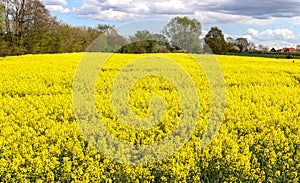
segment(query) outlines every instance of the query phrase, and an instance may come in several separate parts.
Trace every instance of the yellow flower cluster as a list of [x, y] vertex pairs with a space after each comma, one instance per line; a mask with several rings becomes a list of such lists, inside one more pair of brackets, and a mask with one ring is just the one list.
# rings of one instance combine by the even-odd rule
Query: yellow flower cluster
[[[185, 54], [157, 54], [149, 56], [156, 57], [165, 57], [178, 63], [190, 76], [194, 82], [199, 96], [199, 120], [192, 136], [183, 147], [170, 157], [152, 164], [142, 165], [121, 164], [104, 156], [95, 149], [84, 136], [78, 127], [75, 115], [73, 111], [72, 94], [72, 85], [77, 66], [83, 54], [78, 52], [71, 54], [41, 55], [28, 55], [24, 56], [0, 58], [0, 182], [187, 182], [299, 182], [300, 166], [300, 59], [293, 63], [289, 60], [227, 56], [216, 56], [221, 66], [226, 82], [226, 109], [224, 119], [218, 134], [206, 149], [200, 150], [199, 144], [207, 123], [211, 109], [211, 94], [208, 81], [204, 73], [196, 62]], [[130, 89], [128, 102], [131, 110], [136, 117], [142, 119], [151, 115], [151, 99], [156, 96], [160, 96], [165, 102], [166, 112], [162, 123], [151, 129], [145, 130], [136, 130], [123, 123], [118, 117], [111, 102], [111, 93], [115, 80], [123, 67], [132, 61], [150, 55], [131, 55], [114, 54], [106, 63], [99, 74], [95, 90], [97, 111], [105, 126], [114, 136], [126, 143], [134, 145], [145, 145], [152, 144], [168, 137], [176, 127], [181, 116], [180, 93], [171, 82], [161, 77], [153, 76], [146, 76], [138, 80]], [[163, 70], [168, 73], [168, 69], [162, 65]], [[202, 59], [199, 54], [192, 57]], [[181, 77], [174, 76], [178, 81]]]

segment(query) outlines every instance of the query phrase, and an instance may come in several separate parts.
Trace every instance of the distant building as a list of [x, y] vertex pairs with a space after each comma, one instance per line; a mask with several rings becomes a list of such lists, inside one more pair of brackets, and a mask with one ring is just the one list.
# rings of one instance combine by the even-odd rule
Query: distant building
[[296, 50], [296, 52], [300, 52], [300, 45], [297, 45]]
[[282, 48], [280, 52], [283, 53], [292, 53], [296, 52], [296, 49], [294, 48]]
[[275, 48], [272, 48], [270, 51], [270, 53], [276, 53], [277, 52]]

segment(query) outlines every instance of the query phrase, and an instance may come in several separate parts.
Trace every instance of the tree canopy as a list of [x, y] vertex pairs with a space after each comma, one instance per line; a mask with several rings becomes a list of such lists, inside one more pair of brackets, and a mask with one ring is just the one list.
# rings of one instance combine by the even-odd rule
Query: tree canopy
[[238, 38], [235, 40], [235, 44], [239, 47], [240, 51], [241, 52], [242, 52], [246, 51], [249, 45], [249, 43], [247, 39], [245, 38], [244, 38], [240, 37], [242, 38]]
[[204, 50], [206, 52], [210, 52], [210, 48], [212, 52], [216, 54], [226, 54], [227, 50], [227, 45], [225, 41], [224, 36], [221, 30], [217, 27], [212, 27], [205, 37], [204, 40], [205, 41]]
[[201, 43], [200, 36], [202, 33], [202, 29], [201, 24], [198, 20], [194, 19], [190, 19], [187, 17], [175, 17], [165, 26], [162, 32], [164, 34], [169, 38], [171, 44], [175, 46], [179, 47], [187, 51], [187, 52], [198, 53], [201, 51]]
[[[109, 25], [99, 25], [95, 28], [87, 27], [73, 27], [56, 19], [56, 17], [51, 16], [49, 12], [40, 0], [0, 0], [0, 56], [17, 55], [33, 53], [33, 54], [40, 53], [51, 53], [74, 52], [82, 52], [99, 36], [105, 32], [113, 32], [113, 27]], [[121, 41], [121, 37], [114, 39], [114, 45], [116, 41]], [[123, 37], [122, 41], [126, 41]], [[102, 47], [105, 46], [103, 43]]]

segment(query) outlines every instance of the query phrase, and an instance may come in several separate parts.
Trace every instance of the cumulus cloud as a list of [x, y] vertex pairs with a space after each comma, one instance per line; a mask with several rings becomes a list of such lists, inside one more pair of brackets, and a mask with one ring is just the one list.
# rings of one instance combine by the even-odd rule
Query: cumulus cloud
[[70, 11], [70, 9], [68, 8], [64, 8], [63, 6], [59, 5], [46, 5], [46, 7], [49, 11], [63, 13], [69, 13]]
[[66, 0], [43, 0], [43, 3], [46, 5], [63, 5], [61, 6], [66, 5], [68, 4]]
[[[229, 0], [208, 0], [204, 1], [192, 0], [188, 1], [180, 0], [167, 0], [163, 1], [159, 0], [124, 0], [120, 1], [116, 0], [82, 0], [82, 6], [74, 11], [79, 15], [86, 15], [90, 10], [92, 15], [96, 10], [99, 14], [99, 16], [95, 16], [95, 19], [103, 19], [114, 20], [114, 18], [120, 19], [119, 13], [123, 13], [128, 14], [128, 17], [122, 15], [121, 17], [124, 17], [124, 21], [130, 18], [139, 17], [136, 15], [142, 15], [145, 17], [150, 18], [158, 14], [166, 16], [165, 17], [177, 15], [194, 15], [201, 18], [203, 16], [211, 22], [219, 23], [217, 22], [222, 21], [229, 22], [239, 20], [238, 23], [244, 20], [249, 23], [260, 24], [265, 24], [268, 22], [272, 21], [277, 17], [292, 17], [299, 14], [300, 8], [300, 4], [298, 0], [287, 0], [282, 3], [282, 1], [276, 0], [271, 2], [268, 0], [247, 0], [243, 1]], [[116, 12], [119, 15], [113, 16], [112, 15], [106, 16], [100, 16], [106, 11]], [[80, 14], [80, 12], [84, 12], [86, 14]]]
[[70, 9], [66, 7], [64, 7], [68, 5], [68, 2], [65, 0], [44, 0], [42, 1], [43, 3], [49, 11], [56, 12], [65, 13], [69, 13], [70, 11]]
[[167, 1], [161, 1], [150, 3], [148, 5], [153, 12], [161, 14], [187, 14], [191, 13], [189, 10], [188, 6], [182, 1], [180, 0], [171, 0]]
[[[249, 24], [265, 25], [269, 22], [274, 22], [276, 18], [286, 17], [291, 18], [299, 15], [300, 9], [300, 4], [299, 0], [287, 0], [283, 1], [275, 0], [271, 1], [267, 0], [245, 0], [241, 1], [233, 0], [205, 0], [207, 1], [191, 0], [187, 1], [183, 0], [163, 0], [165, 1], [157, 0], [121, 0], [123, 1], [115, 0], [81, 0], [81, 6], [73, 9], [72, 12], [79, 16], [85, 16], [96, 19], [107, 20], [129, 20], [141, 16], [148, 18], [159, 15], [166, 17], [185, 15], [195, 16], [211, 23], [215, 23], [223, 22], [228, 23], [234, 21], [240, 23], [244, 21]], [[66, 7], [68, 5], [67, 0], [43, 0], [44, 4], [52, 11], [69, 11]], [[116, 15], [104, 15], [105, 12], [116, 13]], [[296, 18], [294, 22], [299, 22], [300, 18]]]
[[97, 16], [99, 19], [117, 20], [121, 21], [122, 20], [127, 19], [131, 19], [142, 18], [139, 15], [130, 13], [126, 13], [121, 11], [116, 11], [112, 9], [108, 9], [110, 10], [105, 10], [99, 13]]
[[243, 37], [247, 38], [248, 40], [253, 41], [257, 43], [263, 43], [269, 46], [270, 47], [274, 47], [277, 49], [283, 47], [295, 47], [295, 46], [297, 43], [297, 41], [300, 37], [300, 36], [296, 36], [292, 30], [288, 29], [267, 29], [263, 31], [259, 31], [255, 29], [251, 28], [249, 28], [246, 33]]
[[293, 26], [300, 26], [300, 16], [297, 16], [292, 18], [292, 22]]
[[258, 33], [260, 32], [252, 28], [249, 28], [247, 31], [248, 34], [251, 35], [255, 36], [255, 37], [259, 36], [260, 33]]
[[297, 16], [299, 13], [300, 8], [300, 4], [298, 0], [284, 0], [286, 1], [279, 0], [275, 0], [271, 1], [267, 0], [245, 0], [241, 1], [233, 0], [219, 0], [215, 2], [217, 3], [207, 3], [206, 5], [202, 5], [206, 8], [204, 9], [217, 12], [222, 12], [230, 14], [239, 15], [250, 16], [259, 19], [264, 19], [272, 17], [290, 17]]
[[252, 17], [248, 16], [239, 15], [229, 14], [219, 12], [203, 11], [196, 11], [194, 16], [204, 24], [209, 25], [229, 25], [227, 24], [236, 25], [246, 24], [251, 25], [260, 25], [260, 26], [272, 24], [272, 23], [276, 22], [275, 18], [270, 17], [269, 19], [256, 19]]
[[73, 8], [72, 11], [75, 15], [82, 17], [86, 17], [95, 19], [100, 13], [102, 10], [101, 5], [100, 7], [100, 2], [97, 0], [85, 0], [81, 6], [77, 8]]
[[278, 39], [286, 40], [295, 39], [296, 37], [293, 31], [288, 29], [273, 29], [275, 30], [269, 29], [265, 30], [261, 32], [252, 28], [251, 28], [247, 30], [247, 34], [245, 35], [249, 35], [251, 36], [255, 39], [263, 40]]

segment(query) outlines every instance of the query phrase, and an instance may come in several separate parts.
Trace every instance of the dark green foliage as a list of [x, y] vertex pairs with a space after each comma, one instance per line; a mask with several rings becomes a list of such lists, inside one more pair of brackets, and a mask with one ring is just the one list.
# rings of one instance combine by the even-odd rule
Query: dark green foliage
[[157, 42], [156, 40], [142, 40], [144, 41], [139, 41], [128, 44], [117, 51], [120, 53], [150, 53], [154, 53], [156, 52]]
[[300, 59], [300, 55], [294, 54], [294, 55], [278, 54], [273, 54], [269, 53], [269, 54], [257, 51], [255, 52], [247, 52], [243, 53], [231, 52], [226, 53], [229, 55], [239, 56], [256, 57], [271, 58], [286, 59], [288, 57], [292, 57], [294, 59]]
[[204, 51], [208, 53], [212, 52], [215, 54], [226, 54], [227, 50], [227, 44], [225, 41], [224, 36], [221, 30], [217, 27], [212, 27], [205, 37], [204, 40], [206, 44], [204, 46]]
[[247, 39], [245, 38], [240, 37], [242, 38], [237, 38], [235, 41], [236, 46], [238, 46], [240, 50], [240, 52], [244, 52], [248, 50], [247, 49], [249, 45], [249, 43]]
[[[99, 25], [95, 28], [87, 27], [74, 27], [59, 21], [54, 17], [52, 17], [40, 0], [28, 0], [26, 1], [20, 1], [18, 4], [17, 1], [9, 1], [10, 5], [6, 9], [2, 1], [0, 1], [0, 56], [31, 54], [54, 53], [79, 52], [85, 51], [90, 44], [98, 37], [106, 32], [112, 31], [114, 28], [108, 25]], [[126, 41], [124, 38], [117, 37], [117, 42]], [[21, 9], [25, 11], [16, 11], [16, 9]]]
[[168, 40], [164, 35], [160, 34], [153, 34], [151, 33], [147, 30], [138, 30], [134, 35], [130, 36], [128, 40], [129, 44], [127, 44], [121, 47], [117, 52], [120, 53], [133, 53], [137, 54], [146, 53], [167, 53], [172, 52], [176, 53], [181, 52], [186, 52], [183, 49], [173, 44], [170, 44]]

